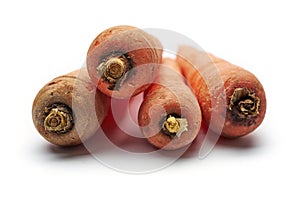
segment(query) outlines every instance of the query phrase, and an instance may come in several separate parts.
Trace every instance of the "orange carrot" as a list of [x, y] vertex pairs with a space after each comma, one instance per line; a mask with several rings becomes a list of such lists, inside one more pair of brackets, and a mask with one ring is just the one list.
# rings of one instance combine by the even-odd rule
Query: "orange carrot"
[[161, 63], [162, 55], [162, 46], [158, 40], [153, 36], [138, 28], [130, 26], [114, 26], [100, 33], [91, 44], [87, 54], [87, 66], [89, 74], [94, 84], [97, 85], [98, 89], [107, 95], [116, 98], [125, 99], [143, 92], [150, 84], [152, 82], [157, 70], [157, 66], [156, 65]]
[[[246, 135], [255, 130], [262, 122], [264, 118], [266, 110], [266, 99], [263, 87], [259, 80], [251, 73], [244, 69], [212, 55], [188, 46], [180, 46], [176, 60], [180, 67], [183, 74], [192, 88], [199, 102], [203, 115], [204, 120], [208, 125], [211, 124], [210, 127], [213, 131], [223, 125], [221, 135], [230, 138], [234, 138]], [[211, 121], [211, 116], [213, 112], [217, 113], [218, 117]], [[220, 99], [222, 99], [222, 93], [225, 95], [223, 104]], [[212, 106], [212, 100], [216, 100], [216, 105]], [[225, 118], [224, 124], [220, 124], [221, 120]]]
[[34, 124], [39, 133], [48, 141], [53, 144], [60, 146], [71, 146], [78, 145], [92, 136], [97, 130], [100, 124], [106, 115], [109, 105], [108, 97], [101, 93], [94, 87], [89, 78], [86, 68], [84, 68], [56, 78], [51, 81], [42, 88], [35, 97], [32, 108], [32, 116]]
[[172, 150], [181, 148], [191, 143], [196, 137], [199, 131], [201, 123], [201, 111], [196, 98], [190, 89], [185, 83], [183, 78], [179, 72], [179, 68], [175, 61], [171, 59], [164, 59], [157, 78], [155, 82], [149, 88], [145, 93], [143, 102], [139, 110], [138, 119], [139, 124], [143, 133], [150, 143], [156, 147], [168, 150]]

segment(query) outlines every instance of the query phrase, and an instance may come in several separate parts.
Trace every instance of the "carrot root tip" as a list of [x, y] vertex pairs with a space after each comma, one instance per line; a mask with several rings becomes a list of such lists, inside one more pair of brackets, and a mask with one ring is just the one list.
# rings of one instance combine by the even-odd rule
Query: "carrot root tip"
[[111, 85], [107, 88], [113, 90], [113, 89], [117, 89], [122, 85], [119, 85], [123, 82], [121, 80], [120, 83], [117, 88], [116, 86], [120, 79], [124, 79], [126, 78], [125, 76], [126, 72], [130, 69], [130, 64], [127, 57], [124, 55], [113, 55], [108, 58], [104, 59], [99, 65], [97, 68], [98, 73], [104, 81], [108, 82]]
[[183, 118], [175, 118], [175, 117], [171, 115], [167, 117], [167, 118], [163, 124], [162, 128], [163, 132], [172, 137], [180, 137], [181, 135], [184, 131], [188, 131], [188, 124], [187, 119]]
[[254, 93], [250, 91], [246, 88], [236, 88], [234, 91], [232, 96], [230, 100], [229, 109], [232, 113], [233, 115], [237, 117], [241, 120], [245, 119], [249, 119], [258, 115], [259, 114], [260, 100]]
[[63, 104], [58, 104], [60, 105], [54, 105], [45, 109], [46, 116], [44, 122], [44, 127], [47, 132], [49, 132], [58, 134], [62, 134], [66, 133], [73, 128], [74, 125], [72, 112], [70, 108]]

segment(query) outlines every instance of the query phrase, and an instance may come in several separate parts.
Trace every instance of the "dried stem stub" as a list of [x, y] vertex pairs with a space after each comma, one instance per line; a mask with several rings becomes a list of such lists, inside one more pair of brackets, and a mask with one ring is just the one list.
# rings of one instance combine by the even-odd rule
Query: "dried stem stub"
[[73, 128], [74, 124], [74, 122], [72, 112], [70, 108], [63, 104], [58, 104], [60, 105], [54, 105], [45, 109], [46, 116], [44, 122], [44, 127], [47, 132], [49, 132], [59, 134], [64, 134], [71, 130]]
[[171, 115], [169, 115], [165, 120], [162, 126], [162, 129], [163, 133], [172, 137], [180, 137], [181, 135], [184, 131], [188, 131], [188, 123], [186, 118], [177, 118]]
[[250, 91], [246, 88], [236, 88], [233, 93], [232, 98], [231, 96], [230, 103], [228, 109], [231, 111], [234, 116], [241, 120], [245, 119], [249, 119], [258, 115], [259, 114], [260, 100], [254, 93]]
[[118, 89], [121, 85], [121, 84], [126, 78], [126, 73], [131, 67], [130, 63], [128, 59], [125, 55], [114, 55], [105, 59], [101, 62], [97, 68], [98, 73], [104, 81], [106, 81], [110, 84], [109, 89], [113, 90], [114, 89]]

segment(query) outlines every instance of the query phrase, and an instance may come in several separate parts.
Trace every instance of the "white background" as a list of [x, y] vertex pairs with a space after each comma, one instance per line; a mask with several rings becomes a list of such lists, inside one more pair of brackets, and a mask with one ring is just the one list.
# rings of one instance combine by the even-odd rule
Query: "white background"
[[[88, 1], [57, 1], [12, 0], [0, 2], [0, 33], [1, 77], [0, 81], [1, 95], [0, 195], [1, 199], [25, 198], [36, 199], [98, 199], [102, 198], [137, 199], [188, 199], [192, 198], [207, 199], [270, 199], [274, 198], [299, 199], [300, 162], [299, 127], [299, 76], [297, 70], [300, 66], [299, 58], [300, 34], [299, 26], [300, 13], [297, 1], [176, 1]], [[264, 122], [253, 134], [238, 140], [220, 142], [206, 159], [200, 160], [195, 157], [181, 159], [169, 167], [154, 173], [135, 175], [117, 172], [96, 161], [92, 156], [82, 153], [82, 148], [76, 148], [71, 151], [58, 149], [47, 143], [36, 131], [31, 120], [31, 108], [33, 99], [40, 88], [47, 82], [57, 76], [81, 67], [90, 43], [98, 33], [109, 27], [121, 24], [131, 25], [143, 28], [162, 28], [176, 31], [194, 40], [206, 50], [214, 54], [251, 71], [260, 79], [266, 90], [268, 103], [267, 114]]]

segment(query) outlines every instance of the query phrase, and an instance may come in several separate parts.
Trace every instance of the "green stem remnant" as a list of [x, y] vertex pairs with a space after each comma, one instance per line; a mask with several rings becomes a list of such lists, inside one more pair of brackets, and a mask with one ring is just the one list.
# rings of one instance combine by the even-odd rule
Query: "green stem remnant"
[[188, 123], [186, 118], [175, 118], [174, 116], [170, 115], [169, 115], [164, 122], [162, 126], [162, 131], [166, 134], [172, 137], [176, 136], [178, 137], [182, 136], [181, 135], [184, 131], [188, 131]]
[[228, 107], [231, 112], [232, 110], [232, 114], [237, 117], [241, 120], [245, 119], [249, 119], [259, 114], [260, 99], [254, 94], [256, 93], [251, 92], [246, 88], [238, 88], [236, 89], [235, 89], [231, 98], [230, 101], [229, 107]]
[[130, 68], [130, 64], [128, 60], [125, 55], [114, 55], [105, 59], [101, 62], [97, 68], [97, 71], [100, 76], [101, 74], [101, 78], [111, 84], [112, 85], [108, 88], [111, 89], [116, 89], [118, 88], [114, 88], [117, 83], [125, 74]]
[[59, 104], [45, 109], [46, 117], [44, 121], [44, 126], [46, 131], [53, 133], [59, 134], [63, 134], [66, 133], [72, 129], [74, 125], [72, 113], [71, 109], [69, 109], [66, 105], [62, 104]]

